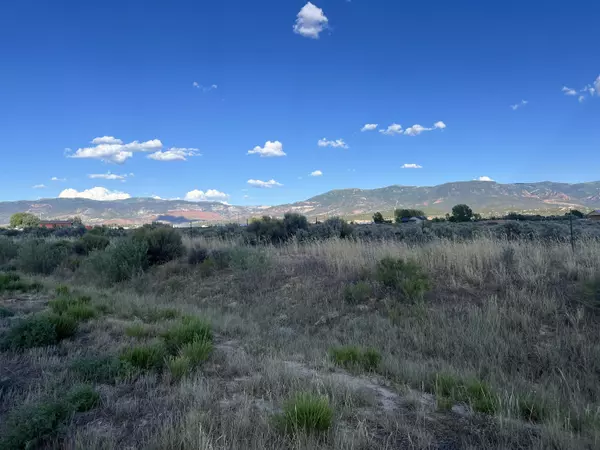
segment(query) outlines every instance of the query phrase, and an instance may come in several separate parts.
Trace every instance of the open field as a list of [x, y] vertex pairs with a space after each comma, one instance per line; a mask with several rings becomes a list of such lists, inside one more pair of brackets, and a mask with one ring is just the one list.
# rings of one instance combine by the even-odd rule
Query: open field
[[142, 248], [127, 237], [59, 241], [52, 237], [30, 244], [31, 239], [0, 238], [0, 322], [0, 448], [129, 449], [489, 449], [591, 449], [600, 447], [600, 241], [582, 232], [573, 253], [568, 239], [538, 238], [514, 239], [495, 235], [426, 239], [361, 238], [291, 239], [279, 245], [248, 245], [235, 236], [183, 237], [183, 252], [165, 235]]

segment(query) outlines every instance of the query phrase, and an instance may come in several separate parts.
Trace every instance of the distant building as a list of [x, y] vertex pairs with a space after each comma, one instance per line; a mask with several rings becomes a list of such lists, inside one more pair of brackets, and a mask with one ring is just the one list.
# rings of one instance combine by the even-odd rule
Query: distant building
[[47, 221], [40, 221], [39, 226], [43, 228], [51, 229], [64, 228], [72, 227], [74, 223], [73, 221], [67, 220], [51, 220]]
[[586, 217], [589, 219], [596, 221], [600, 221], [600, 210], [597, 210], [590, 212]]

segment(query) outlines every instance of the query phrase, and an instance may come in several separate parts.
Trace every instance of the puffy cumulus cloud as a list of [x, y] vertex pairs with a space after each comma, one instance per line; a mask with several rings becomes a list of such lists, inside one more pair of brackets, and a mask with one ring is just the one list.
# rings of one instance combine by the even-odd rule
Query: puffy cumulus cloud
[[120, 164], [124, 163], [127, 159], [131, 158], [135, 152], [146, 152], [160, 150], [163, 145], [161, 141], [157, 139], [150, 140], [144, 142], [134, 141], [130, 143], [124, 144], [120, 140], [113, 137], [106, 137], [96, 138], [92, 140], [93, 147], [80, 148], [74, 153], [66, 155], [71, 158], [81, 158], [98, 159], [106, 162], [110, 162]]
[[318, 140], [318, 146], [320, 147], [324, 147], [341, 148], [348, 149], [349, 147], [344, 141], [343, 139], [338, 139], [334, 141], [328, 140], [325, 138]]
[[406, 163], [401, 166], [402, 169], [421, 169], [422, 167], [423, 166], [413, 163]]
[[279, 141], [267, 141], [263, 147], [257, 146], [247, 152], [248, 155], [257, 154], [261, 157], [282, 157], [287, 155], [283, 150], [283, 144]]
[[435, 128], [433, 129], [442, 129], [442, 130], [446, 128], [447, 127], [445, 123], [443, 121], [439, 121], [435, 123], [433, 127]]
[[566, 95], [569, 96], [573, 96], [577, 95], [577, 91], [574, 89], [570, 88], [564, 85], [561, 91]]
[[300, 10], [301, 11], [297, 14], [297, 18], [293, 28], [294, 32], [302, 36], [314, 39], [318, 39], [320, 34], [328, 25], [328, 19], [324, 14], [322, 9], [309, 2]]
[[525, 106], [528, 104], [528, 101], [524, 100], [520, 101], [522, 102], [512, 105], [510, 105], [510, 107], [513, 111]]
[[318, 177], [323, 176], [323, 172], [320, 170], [315, 170], [309, 174], [309, 176], [314, 177]]
[[495, 181], [491, 178], [487, 176], [481, 176], [477, 178], [474, 180], [479, 181], [491, 182]]
[[45, 189], [47, 186], [43, 184], [37, 184], [31, 187], [34, 189]]
[[124, 174], [122, 175], [114, 174], [109, 171], [108, 173], [104, 174], [88, 174], [88, 178], [92, 179], [96, 179], [113, 180], [125, 181], [128, 176], [133, 176], [133, 174]]
[[392, 123], [387, 129], [380, 129], [379, 132], [386, 135], [391, 135], [402, 134], [403, 132], [402, 125], [396, 123]]
[[284, 185], [272, 179], [268, 181], [257, 180], [253, 179], [249, 179], [247, 183], [251, 186], [253, 187], [260, 188], [270, 188], [283, 186]]
[[366, 124], [362, 127], [361, 132], [373, 131], [377, 129], [378, 124]]
[[440, 129], [442, 130], [446, 128], [446, 124], [441, 121], [437, 121], [431, 128], [427, 128], [422, 126], [418, 124], [416, 124], [411, 127], [407, 128], [404, 132], [405, 135], [412, 136], [416, 136], [426, 131], [431, 131], [436, 129]]
[[123, 141], [112, 136], [102, 136], [104, 137], [99, 137], [95, 138], [90, 142], [95, 145], [104, 144], [114, 145], [115, 144], [123, 144]]
[[199, 156], [200, 154], [198, 149], [192, 148], [178, 148], [174, 147], [164, 151], [158, 151], [149, 155], [148, 154], [148, 158], [159, 161], [186, 161], [188, 157]]
[[223, 201], [228, 199], [229, 195], [223, 192], [214, 189], [210, 189], [205, 192], [201, 190], [195, 189], [186, 194], [184, 198], [187, 201], [197, 202], [200, 201]]
[[118, 191], [112, 191], [102, 187], [93, 187], [93, 188], [81, 191], [78, 191], [74, 189], [65, 189], [59, 194], [59, 198], [82, 198], [100, 201], [122, 200], [131, 198], [131, 195], [127, 193]]

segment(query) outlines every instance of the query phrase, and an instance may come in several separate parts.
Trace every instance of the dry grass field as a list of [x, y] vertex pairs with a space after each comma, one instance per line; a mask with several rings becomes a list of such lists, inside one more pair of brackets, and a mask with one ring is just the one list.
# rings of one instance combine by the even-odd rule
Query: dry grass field
[[28, 448], [197, 450], [230, 449], [599, 449], [600, 443], [600, 241], [578, 241], [575, 254], [568, 243], [493, 239], [441, 240], [416, 246], [399, 242], [336, 239], [271, 246], [244, 246], [232, 240], [183, 238], [187, 255], [153, 266], [117, 283], [105, 279], [101, 264], [120, 264], [115, 255], [91, 267], [85, 262], [101, 249], [75, 263], [64, 264], [46, 276], [4, 271], [0, 277], [0, 449]]

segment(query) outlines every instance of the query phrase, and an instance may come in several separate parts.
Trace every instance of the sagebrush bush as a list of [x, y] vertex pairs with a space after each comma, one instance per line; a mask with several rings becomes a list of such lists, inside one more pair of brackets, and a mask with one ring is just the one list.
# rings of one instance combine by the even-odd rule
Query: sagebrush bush
[[302, 431], [308, 433], [318, 433], [327, 431], [332, 425], [333, 419], [333, 410], [330, 405], [327, 397], [317, 395], [310, 393], [299, 393], [285, 403], [283, 409], [283, 413], [276, 417], [276, 421], [281, 428], [285, 431], [295, 433]]
[[124, 238], [115, 241], [103, 251], [93, 251], [87, 258], [82, 266], [86, 278], [99, 280], [101, 283], [110, 284], [128, 280], [141, 273], [148, 267], [148, 256], [147, 258], [148, 247], [147, 243], [143, 241], [129, 238]]
[[147, 244], [147, 257], [149, 265], [160, 265], [183, 256], [185, 252], [185, 248], [182, 241], [181, 234], [173, 228], [161, 226], [145, 226], [134, 231], [134, 239]]
[[27, 273], [49, 275], [65, 260], [71, 251], [71, 244], [67, 241], [47, 241], [36, 239], [26, 239], [19, 247], [16, 263], [19, 269]]
[[78, 254], [83, 255], [87, 255], [93, 251], [98, 250], [104, 250], [110, 244], [110, 240], [106, 237], [98, 234], [87, 233], [73, 244], [73, 250]]
[[161, 343], [155, 343], [147, 345], [139, 346], [126, 349], [120, 354], [120, 359], [134, 367], [143, 370], [157, 370], [164, 366], [166, 354], [164, 345]]
[[10, 237], [0, 236], [0, 265], [6, 264], [16, 257], [18, 253], [18, 246]]
[[74, 386], [66, 395], [66, 400], [76, 412], [86, 412], [96, 407], [100, 402], [100, 394], [89, 385], [83, 384]]
[[101, 356], [95, 357], [78, 358], [71, 363], [69, 368], [81, 381], [86, 382], [112, 384], [116, 381], [127, 377], [134, 373], [133, 366], [126, 362], [114, 356]]
[[386, 287], [399, 291], [403, 297], [409, 300], [414, 301], [422, 299], [424, 295], [430, 288], [430, 283], [429, 278], [415, 262], [387, 257], [379, 261], [376, 268], [376, 279]]
[[55, 324], [48, 315], [38, 314], [21, 320], [11, 327], [2, 340], [1, 345], [2, 349], [11, 350], [22, 350], [37, 347], [47, 346], [56, 344], [59, 340]]
[[188, 263], [192, 265], [196, 265], [204, 263], [208, 259], [209, 251], [204, 247], [196, 246], [188, 251]]
[[6, 419], [2, 436], [0, 439], [0, 447], [4, 450], [15, 450], [41, 448], [44, 441], [54, 436], [60, 427], [65, 423], [72, 413], [72, 409], [68, 403], [60, 401], [48, 401], [22, 405], [9, 413]]
[[173, 326], [162, 334], [165, 344], [169, 353], [174, 354], [178, 353], [184, 345], [192, 343], [205, 341], [212, 342], [212, 332], [210, 324], [201, 318], [189, 316], [182, 318], [181, 322]]
[[345, 301], [350, 304], [360, 304], [365, 302], [371, 298], [373, 291], [371, 284], [365, 281], [358, 281], [358, 282], [351, 284], [345, 286], [343, 293]]
[[349, 369], [362, 369], [368, 371], [372, 371], [378, 368], [381, 359], [381, 355], [377, 350], [370, 348], [366, 348], [366, 349], [355, 346], [343, 346], [330, 349], [330, 354], [333, 361], [337, 364]]

